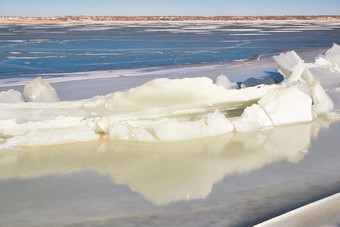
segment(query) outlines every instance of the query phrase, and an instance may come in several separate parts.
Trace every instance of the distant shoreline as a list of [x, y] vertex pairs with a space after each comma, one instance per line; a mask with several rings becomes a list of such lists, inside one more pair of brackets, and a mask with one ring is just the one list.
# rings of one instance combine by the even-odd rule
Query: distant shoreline
[[106, 21], [110, 22], [119, 21], [117, 22], [127, 21], [136, 22], [141, 21], [158, 22], [163, 21], [167, 22], [196, 21], [257, 21], [297, 21], [301, 20], [318, 21], [340, 21], [340, 15], [321, 15], [317, 16], [216, 16], [212, 17], [192, 16], [130, 16], [132, 17], [124, 16], [76, 16], [54, 17], [23, 17], [1, 16], [0, 19], [0, 23], [3, 22], [106, 22]]

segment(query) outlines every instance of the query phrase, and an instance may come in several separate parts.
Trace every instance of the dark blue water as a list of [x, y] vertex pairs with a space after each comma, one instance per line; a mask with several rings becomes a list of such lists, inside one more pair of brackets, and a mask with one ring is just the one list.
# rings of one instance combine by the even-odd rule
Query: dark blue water
[[225, 23], [220, 22], [178, 23], [168, 23], [161, 23], [18, 23], [0, 24], [0, 79], [27, 77], [33, 74], [57, 74], [61, 77], [63, 73], [105, 70], [151, 66], [185, 64], [194, 64], [206, 62], [221, 62], [254, 57], [263, 54], [272, 54], [278, 51], [297, 49], [321, 47], [331, 47], [332, 43], [340, 43], [340, 23], [334, 22], [288, 22], [284, 23], [262, 22]]

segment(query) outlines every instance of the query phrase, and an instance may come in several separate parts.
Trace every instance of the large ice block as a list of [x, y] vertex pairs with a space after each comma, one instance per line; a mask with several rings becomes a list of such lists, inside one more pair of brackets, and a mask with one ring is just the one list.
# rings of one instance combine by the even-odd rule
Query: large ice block
[[319, 55], [315, 60], [315, 65], [325, 68], [327, 68], [332, 71], [335, 72], [340, 72], [340, 46], [334, 43], [331, 49], [330, 49], [323, 55]]
[[34, 102], [58, 102], [59, 98], [54, 88], [48, 83], [40, 77], [38, 77], [25, 86], [23, 94], [27, 101]]
[[277, 64], [277, 68], [279, 73], [280, 73], [286, 78], [286, 82], [291, 83], [293, 83], [297, 81], [305, 83], [311, 85], [315, 80], [313, 76], [302, 59], [299, 57], [295, 51], [289, 51], [291, 52], [281, 53], [281, 54], [277, 56], [273, 56], [273, 58]]
[[315, 117], [329, 113], [334, 107], [334, 104], [332, 100], [327, 94], [324, 90], [319, 82], [315, 82], [315, 83], [312, 88], [312, 96], [313, 104], [312, 108], [313, 112], [313, 117]]
[[307, 122], [312, 121], [312, 109], [311, 111], [312, 104], [312, 100], [310, 96], [303, 92], [296, 86], [292, 86], [288, 87], [283, 87], [277, 90], [272, 93], [266, 95], [259, 101], [259, 105], [263, 108], [275, 126], [298, 123], [301, 122]]

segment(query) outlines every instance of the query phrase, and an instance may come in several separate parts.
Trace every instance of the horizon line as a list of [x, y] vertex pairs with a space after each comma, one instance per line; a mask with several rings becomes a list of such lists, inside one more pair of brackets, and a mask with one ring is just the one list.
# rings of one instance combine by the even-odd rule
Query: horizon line
[[305, 14], [286, 14], [282, 15], [218, 15], [212, 16], [192, 15], [135, 15], [133, 16], [123, 15], [74, 15], [53, 16], [33, 16], [13, 15], [0, 15], [0, 17], [17, 17], [36, 18], [49, 18], [76, 17], [127, 17], [131, 18], [136, 17], [201, 17], [205, 18], [224, 17], [340, 17], [340, 14], [336, 15], [337, 14]]

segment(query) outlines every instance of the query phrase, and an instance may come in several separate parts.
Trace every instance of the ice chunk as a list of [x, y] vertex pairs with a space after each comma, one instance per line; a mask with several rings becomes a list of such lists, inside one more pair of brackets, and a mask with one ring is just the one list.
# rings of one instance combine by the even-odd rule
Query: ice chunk
[[34, 102], [58, 102], [59, 98], [54, 88], [48, 83], [40, 77], [38, 77], [25, 86], [23, 94], [27, 101]]
[[44, 146], [55, 145], [81, 142], [97, 140], [101, 137], [92, 130], [86, 126], [78, 126], [76, 127], [69, 127], [56, 129], [56, 128], [39, 129], [33, 130], [26, 134], [21, 136], [15, 136], [11, 138], [7, 139], [7, 140], [4, 144], [0, 145], [0, 149], [4, 148], [13, 147], [25, 147]]
[[170, 120], [160, 123], [153, 125], [153, 129], [158, 139], [166, 142], [171, 141], [175, 141], [188, 140], [215, 136], [227, 133], [233, 131], [234, 127], [232, 123], [217, 109], [213, 114], [209, 114], [206, 121], [203, 119], [196, 121], [187, 121], [179, 122], [181, 121]]
[[315, 58], [315, 63], [314, 63], [315, 65], [312, 64], [309, 66], [313, 67], [318, 66], [324, 68], [329, 68], [327, 69], [332, 70], [334, 66], [332, 62], [325, 58], [325, 55], [319, 55], [319, 56]]
[[287, 80], [288, 83], [299, 81], [304, 83], [305, 82], [311, 85], [315, 80], [313, 76], [310, 72], [303, 60], [299, 57], [295, 51], [291, 51], [286, 53], [281, 53], [281, 54], [277, 56], [273, 56], [273, 58], [276, 62], [277, 64], [278, 72], [282, 74]]
[[312, 113], [311, 108], [312, 104], [312, 100], [310, 96], [303, 92], [296, 86], [291, 86], [289, 87], [283, 87], [271, 93], [266, 95], [259, 101], [259, 105], [263, 108], [275, 126], [295, 123], [312, 121]]
[[299, 57], [295, 51], [289, 51], [291, 52], [281, 53], [281, 54], [277, 56], [273, 56], [273, 58], [277, 64], [278, 69], [281, 74], [286, 78], [289, 78], [294, 70], [294, 69], [299, 62], [303, 62], [303, 60]]
[[313, 116], [316, 117], [325, 114], [329, 113], [334, 107], [334, 104], [330, 97], [328, 96], [322, 87], [319, 82], [316, 82], [312, 88], [312, 92], [313, 106], [312, 105]]
[[336, 68], [336, 71], [340, 72], [340, 46], [334, 43], [331, 49], [328, 50], [325, 55], [327, 59], [333, 63], [334, 67], [335, 70]]
[[204, 130], [203, 130], [206, 126], [205, 122], [203, 120], [197, 121], [189, 121], [181, 122], [173, 120], [169, 120], [162, 123], [156, 124], [153, 125], [153, 129], [156, 135], [159, 140], [164, 142], [177, 141], [188, 140], [200, 138], [204, 137]]
[[91, 123], [90, 121], [91, 128], [92, 128], [97, 132], [103, 134], [109, 134], [110, 130], [111, 124], [107, 118], [95, 118]]
[[254, 131], [256, 131], [262, 128], [270, 127], [273, 126], [271, 121], [265, 112], [259, 105], [255, 104], [251, 106], [246, 108], [240, 118], [235, 121], [234, 122], [235, 128], [237, 132]]
[[109, 135], [111, 140], [135, 141], [148, 142], [156, 142], [157, 140], [145, 129], [141, 127], [134, 127], [126, 124], [116, 123], [115, 123], [111, 125], [111, 126]]
[[23, 98], [21, 93], [18, 91], [11, 89], [7, 91], [0, 92], [0, 103], [18, 103], [23, 102]]
[[237, 89], [238, 87], [237, 83], [235, 82], [231, 82], [229, 79], [229, 78], [224, 75], [221, 75], [217, 77], [216, 81], [216, 85], [223, 87], [227, 89]]
[[340, 72], [340, 46], [334, 43], [331, 49], [330, 49], [323, 55], [319, 55], [315, 60], [315, 65], [322, 67], [327, 68], [333, 72]]
[[[311, 96], [313, 105], [312, 109], [312, 113], [313, 119], [320, 115], [325, 114], [332, 110], [334, 106], [333, 102], [326, 93], [318, 81], [314, 77], [307, 66], [297, 54], [293, 51], [283, 54], [278, 55], [280, 56], [274, 56], [274, 60], [278, 63], [278, 67], [279, 71], [287, 77], [288, 84], [289, 83], [300, 81], [300, 91], [302, 87], [302, 89], [305, 93]], [[334, 44], [332, 48], [326, 52], [326, 54], [316, 59], [316, 64], [311, 66], [314, 67], [319, 64], [322, 67], [327, 67], [331, 68], [337, 67], [337, 63], [332, 63], [337, 61], [338, 57], [340, 60], [340, 48], [338, 45]]]
[[207, 121], [207, 125], [209, 130], [209, 134], [210, 136], [214, 136], [224, 134], [230, 132], [234, 130], [234, 127], [230, 120], [225, 117], [219, 110], [220, 109], [216, 109], [214, 113], [209, 113], [208, 116]]
[[335, 43], [334, 42], [332, 48], [327, 51], [326, 53], [327, 57], [332, 58], [330, 57], [334, 57], [334, 62], [338, 64], [339, 66], [340, 64], [340, 58], [339, 60], [340, 54], [340, 45], [339, 45]]

